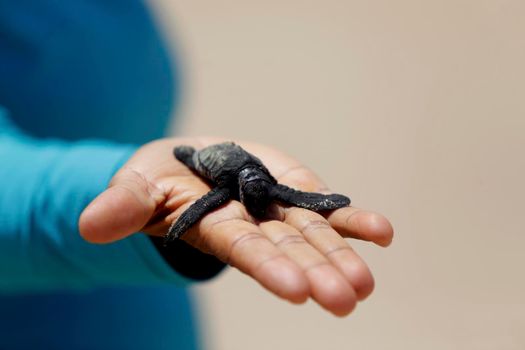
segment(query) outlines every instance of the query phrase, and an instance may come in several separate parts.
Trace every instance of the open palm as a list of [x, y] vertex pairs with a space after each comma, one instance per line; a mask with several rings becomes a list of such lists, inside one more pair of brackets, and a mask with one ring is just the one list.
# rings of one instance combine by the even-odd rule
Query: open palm
[[[323, 215], [302, 208], [274, 206], [272, 213], [273, 220], [257, 222], [247, 212], [242, 204], [236, 201], [231, 202], [207, 215], [188, 231], [183, 237], [188, 243], [202, 251], [213, 255], [249, 275], [273, 293], [294, 303], [302, 303], [310, 296], [323, 307], [338, 316], [344, 316], [353, 310], [357, 300], [363, 299], [371, 293], [374, 284], [372, 276], [367, 266], [343, 238], [348, 237], [371, 241], [386, 247], [392, 240], [393, 231], [389, 222], [381, 215], [352, 207], [342, 208]], [[145, 232], [152, 235], [164, 235], [172, 222], [196, 200], [211, 189], [206, 183], [173, 157], [172, 150], [177, 145], [189, 145], [198, 149], [226, 140], [215, 138], [167, 138], [143, 145], [114, 176], [107, 190], [98, 196], [82, 213], [79, 224], [80, 232], [86, 240], [96, 243], [108, 243], [138, 232]], [[272, 148], [258, 144], [237, 142], [249, 152], [259, 157], [278, 181], [291, 187], [305, 191], [319, 192], [328, 190], [318, 177], [294, 159]]]

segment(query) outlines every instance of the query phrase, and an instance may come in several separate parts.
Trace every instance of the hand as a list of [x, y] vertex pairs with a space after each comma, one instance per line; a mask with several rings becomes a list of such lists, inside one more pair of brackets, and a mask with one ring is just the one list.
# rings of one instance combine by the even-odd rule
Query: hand
[[[274, 294], [295, 303], [302, 303], [311, 297], [324, 308], [338, 316], [344, 316], [352, 311], [357, 301], [365, 298], [372, 292], [374, 285], [373, 278], [366, 264], [352, 249], [343, 237], [349, 237], [373, 242], [381, 246], [389, 246], [393, 236], [393, 230], [388, 220], [381, 215], [351, 207], [342, 208], [323, 215], [305, 209], [276, 206], [274, 213], [276, 220], [257, 222], [249, 215], [242, 204], [236, 201], [231, 202], [207, 215], [182, 237], [187, 242], [202, 251], [213, 255], [249, 275]], [[80, 234], [88, 241], [95, 243], [108, 243], [125, 237], [139, 231], [161, 236], [166, 233], [170, 224], [195, 201], [211, 189], [206, 183], [173, 157], [172, 150], [176, 145], [191, 145], [197, 149], [226, 140], [211, 138], [168, 138], [149, 143], [140, 148], [114, 176], [107, 190], [100, 194], [83, 212], [79, 221]], [[326, 191], [324, 184], [310, 171], [295, 160], [274, 149], [258, 144], [237, 142], [248, 151], [259, 157], [278, 181], [291, 187], [305, 191]]]

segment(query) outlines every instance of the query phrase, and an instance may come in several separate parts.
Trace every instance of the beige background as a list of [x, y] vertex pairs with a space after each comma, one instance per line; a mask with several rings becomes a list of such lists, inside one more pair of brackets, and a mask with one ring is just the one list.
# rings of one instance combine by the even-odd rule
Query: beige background
[[186, 74], [186, 87], [178, 134], [209, 134], [256, 140], [284, 149], [315, 169], [335, 190], [350, 194], [356, 206], [374, 209], [387, 215], [396, 227], [396, 238], [388, 250], [355, 241], [356, 250], [369, 262], [377, 281], [376, 292], [349, 317], [341, 320], [328, 315], [312, 302], [298, 308], [275, 298], [233, 268], [214, 281], [198, 287], [210, 350], [261, 349], [525, 349], [524, 209], [525, 189], [525, 7], [523, 0], [357, 1], [240, 1], [152, 0], [172, 40], [177, 41]]

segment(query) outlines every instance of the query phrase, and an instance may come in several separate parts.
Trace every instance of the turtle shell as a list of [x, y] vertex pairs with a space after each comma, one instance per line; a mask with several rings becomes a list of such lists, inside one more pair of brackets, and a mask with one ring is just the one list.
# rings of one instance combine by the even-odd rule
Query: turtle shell
[[264, 168], [264, 166], [258, 158], [250, 154], [239, 146], [232, 142], [226, 142], [207, 147], [194, 153], [193, 158], [196, 170], [203, 176], [216, 183], [220, 183], [236, 181], [240, 171], [247, 166], [254, 165]]

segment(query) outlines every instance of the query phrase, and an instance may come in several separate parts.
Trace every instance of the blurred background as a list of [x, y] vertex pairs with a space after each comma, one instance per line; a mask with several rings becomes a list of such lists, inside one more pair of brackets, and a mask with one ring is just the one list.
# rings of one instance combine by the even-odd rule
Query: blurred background
[[175, 129], [178, 135], [217, 135], [265, 142], [294, 155], [320, 174], [333, 190], [351, 195], [354, 205], [384, 213], [393, 223], [396, 233], [392, 247], [384, 249], [359, 242], [351, 242], [370, 266], [376, 278], [376, 291], [347, 318], [337, 319], [311, 303], [298, 307], [279, 300], [233, 268], [212, 282], [196, 287], [207, 343], [210, 350], [262, 349], [525, 349], [524, 209], [525, 187], [525, 2], [517, 0], [365, 1], [312, 0], [238, 1], [150, 0], [169, 38], [177, 49], [185, 75], [183, 103]]

